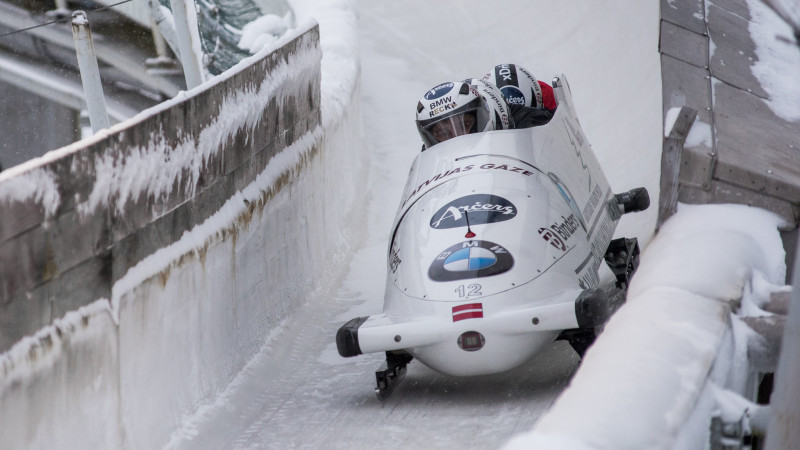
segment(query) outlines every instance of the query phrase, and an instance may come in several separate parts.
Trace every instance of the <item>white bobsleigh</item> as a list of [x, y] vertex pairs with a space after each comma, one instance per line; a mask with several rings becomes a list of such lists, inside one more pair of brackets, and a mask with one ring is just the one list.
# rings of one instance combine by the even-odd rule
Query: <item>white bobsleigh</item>
[[[502, 372], [521, 365], [556, 339], [566, 339], [581, 356], [622, 300], [629, 280], [639, 261], [636, 239], [612, 239], [621, 214], [646, 209], [650, 202], [644, 187], [614, 195], [577, 119], [564, 75], [552, 81], [558, 106], [552, 120], [544, 126], [464, 135], [449, 140], [419, 154], [414, 161], [392, 229], [387, 262], [388, 272], [383, 313], [353, 319], [341, 327], [336, 336], [338, 351], [344, 358], [372, 352], [386, 352], [386, 364], [376, 372], [378, 398], [386, 398], [405, 373], [407, 363], [415, 358], [440, 373], [463, 376]], [[604, 259], [617, 277], [615, 290], [599, 289], [599, 268]]]

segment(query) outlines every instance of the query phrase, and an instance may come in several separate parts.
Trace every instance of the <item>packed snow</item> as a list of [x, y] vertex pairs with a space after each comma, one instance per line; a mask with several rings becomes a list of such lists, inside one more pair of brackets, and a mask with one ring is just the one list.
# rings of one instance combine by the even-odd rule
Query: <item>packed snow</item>
[[293, 24], [293, 16], [291, 12], [288, 12], [282, 17], [272, 14], [265, 15], [245, 25], [242, 29], [242, 35], [238, 44], [239, 48], [248, 50], [251, 54], [255, 54], [266, 45], [275, 41], [285, 34], [287, 30], [291, 28]]
[[[711, 126], [701, 120], [698, 115], [695, 119], [684, 142], [684, 147], [696, 147], [700, 145], [704, 145], [708, 148], [713, 148], [713, 139]], [[681, 108], [674, 107], [668, 110], [665, 115], [664, 126], [664, 137], [669, 137], [671, 131], [679, 115]]]
[[[649, 448], [672, 448], [692, 411], [720, 347], [724, 346], [729, 321], [737, 322], [735, 301], [746, 291], [750, 293], [746, 303], [763, 304], [773, 292], [783, 289], [786, 270], [782, 243], [777, 229], [785, 224], [775, 215], [761, 209], [740, 205], [679, 205], [677, 213], [663, 225], [642, 256], [641, 263], [629, 289], [627, 303], [609, 322], [604, 333], [587, 353], [571, 384], [529, 434], [516, 437], [506, 448], [634, 449]], [[710, 381], [741, 391], [747, 362], [730, 356], [734, 365]], [[746, 348], [752, 331], [744, 326], [734, 327], [732, 351]], [[701, 434], [688, 442], [703, 442], [707, 436]], [[758, 284], [758, 289], [745, 289], [750, 284]], [[569, 448], [557, 445], [569, 441]], [[736, 415], [731, 407], [727, 414]]]

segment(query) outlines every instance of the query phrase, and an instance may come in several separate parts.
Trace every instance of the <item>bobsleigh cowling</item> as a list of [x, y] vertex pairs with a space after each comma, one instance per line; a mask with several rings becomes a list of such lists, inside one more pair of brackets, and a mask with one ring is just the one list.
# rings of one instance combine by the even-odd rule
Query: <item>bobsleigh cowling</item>
[[[376, 373], [378, 398], [386, 398], [405, 373], [406, 364], [414, 358], [444, 374], [467, 376], [501, 372], [523, 364], [556, 339], [566, 339], [581, 356], [606, 321], [624, 299], [624, 291], [639, 259], [636, 239], [612, 239], [621, 214], [646, 209], [650, 202], [645, 189], [639, 188], [615, 196], [582, 130], [575, 113], [565, 76], [553, 80], [558, 106], [550, 122], [540, 127], [486, 132], [453, 138], [419, 154], [413, 164], [392, 229], [387, 260], [387, 279], [383, 313], [351, 319], [338, 330], [336, 338], [339, 354], [346, 357], [375, 352], [386, 352], [386, 364]], [[605, 261], [616, 276], [616, 292], [600, 288], [599, 266]]]

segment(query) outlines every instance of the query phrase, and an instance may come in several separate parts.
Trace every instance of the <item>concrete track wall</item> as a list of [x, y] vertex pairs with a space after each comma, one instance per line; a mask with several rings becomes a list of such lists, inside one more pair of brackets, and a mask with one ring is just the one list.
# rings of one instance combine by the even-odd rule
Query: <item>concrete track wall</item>
[[261, 52], [222, 76], [112, 129], [91, 140], [49, 154], [43, 159], [0, 174], [2, 296], [0, 353], [0, 448], [51, 448], [57, 441], [81, 448], [155, 448], [167, 445], [184, 417], [219, 397], [290, 311], [337, 278], [351, 238], [343, 230], [358, 230], [359, 178], [347, 175], [362, 171], [357, 83], [349, 94], [352, 104], [337, 119], [321, 124], [319, 30], [310, 25], [277, 42], [274, 53]]
[[[24, 336], [30, 334], [80, 306], [110, 295], [112, 285], [147, 255], [176, 241], [186, 230], [210, 217], [237, 191], [253, 181], [275, 154], [320, 124], [319, 62], [306, 64], [291, 75], [300, 78], [276, 87], [268, 75], [281, 65], [307, 59], [310, 52], [319, 57], [317, 31], [310, 32], [226, 79], [146, 112], [89, 140], [80, 142], [0, 174], [0, 263], [3, 267], [0, 282], [0, 352]], [[226, 115], [238, 107], [243, 112], [261, 107], [260, 115], [254, 117]]]

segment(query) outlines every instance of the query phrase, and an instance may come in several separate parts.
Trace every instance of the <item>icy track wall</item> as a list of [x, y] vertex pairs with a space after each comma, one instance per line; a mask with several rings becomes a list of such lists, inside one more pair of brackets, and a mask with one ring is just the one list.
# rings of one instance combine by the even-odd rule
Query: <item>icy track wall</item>
[[[796, 350], [796, 346], [768, 338], [769, 325], [757, 333], [759, 321], [774, 326], [786, 317], [768, 305], [785, 293], [785, 256], [780, 232], [797, 227], [799, 184], [795, 143], [799, 132], [797, 90], [786, 89], [767, 95], [771, 88], [796, 86], [795, 82], [782, 83], [775, 75], [796, 74], [798, 53], [789, 39], [792, 30], [758, 0], [738, 1], [671, 0], [661, 3], [660, 40], [666, 139], [676, 118], [666, 118], [685, 105], [698, 113], [686, 138], [684, 151], [674, 175], [673, 207], [680, 206], [643, 251], [641, 263], [628, 292], [627, 303], [611, 318], [565, 390], [529, 432], [513, 438], [504, 449], [555, 448], [584, 449], [691, 449], [718, 448], [722, 441], [712, 437], [712, 417], [720, 417], [725, 424], [764, 429], [764, 406], [755, 405], [761, 374], [774, 372], [779, 348]], [[784, 424], [792, 423], [790, 414], [770, 417]], [[692, 205], [686, 203], [730, 203], [757, 205]], [[779, 436], [766, 432], [766, 443]], [[780, 395], [776, 384], [772, 402]], [[726, 444], [738, 448], [734, 438]], [[760, 80], [756, 74], [771, 75]], [[661, 201], [668, 193], [660, 190]]]
[[[755, 391], [752, 356], [769, 351], [767, 342], [746, 326], [746, 317], [763, 313], [759, 308], [769, 301], [773, 293], [784, 291], [785, 267], [782, 256], [782, 245], [778, 229], [784, 222], [774, 213], [741, 205], [681, 205], [676, 215], [669, 220], [651, 242], [631, 283], [626, 304], [610, 319], [603, 332], [589, 350], [568, 387], [528, 433], [516, 436], [504, 449], [555, 448], [584, 449], [708, 449], [712, 417], [719, 412], [727, 423], [739, 420], [743, 410], [729, 404], [742, 403], [734, 393], [750, 397]], [[718, 248], [726, 251], [697, 251], [698, 247], [707, 250]], [[752, 414], [756, 405], [749, 405]]]
[[346, 253], [345, 219], [351, 224], [357, 196], [356, 177], [340, 177], [361, 169], [359, 164], [357, 82], [344, 100], [354, 100], [344, 113], [321, 125], [321, 51], [317, 24], [308, 24], [203, 85], [100, 134], [0, 175], [0, 258], [2, 262], [0, 378], [0, 448], [49, 448], [62, 445], [90, 448], [161, 448], [184, 417], [217, 398], [251, 357], [264, 345], [269, 333], [292, 309], [336, 276], [337, 256]]

